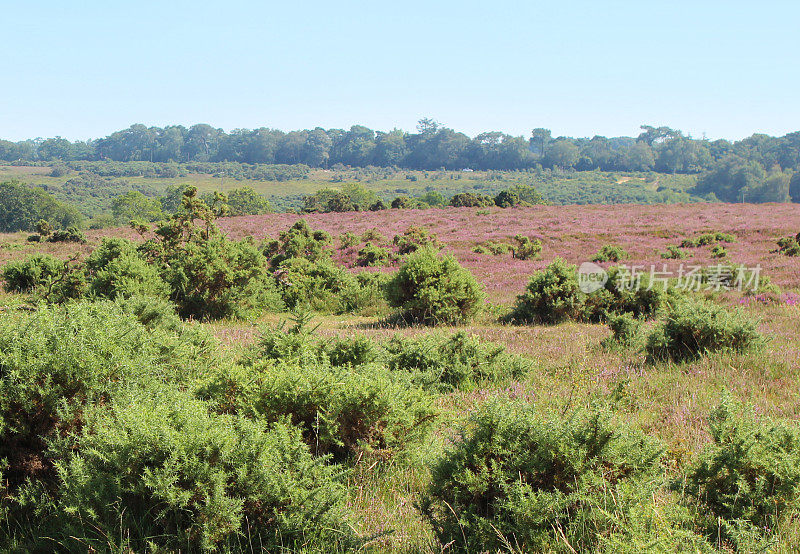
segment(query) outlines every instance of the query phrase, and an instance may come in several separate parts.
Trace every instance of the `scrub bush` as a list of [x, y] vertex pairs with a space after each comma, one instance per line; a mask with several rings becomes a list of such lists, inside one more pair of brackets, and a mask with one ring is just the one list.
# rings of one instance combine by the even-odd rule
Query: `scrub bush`
[[562, 418], [538, 413], [531, 405], [518, 402], [493, 402], [480, 409], [458, 441], [433, 469], [432, 482], [421, 506], [443, 544], [451, 544], [452, 549], [465, 552], [502, 551], [511, 544], [516, 552], [552, 551], [554, 545], [567, 541], [575, 551], [595, 551], [601, 537], [620, 530], [618, 521], [652, 497], [660, 484], [662, 447], [636, 429], [615, 423], [608, 411], [593, 408]]
[[607, 245], [602, 246], [598, 252], [593, 258], [592, 261], [601, 263], [604, 262], [618, 262], [629, 257], [628, 253], [621, 247], [614, 245]]
[[471, 273], [460, 265], [452, 255], [439, 256], [432, 248], [425, 248], [409, 256], [388, 284], [387, 297], [391, 306], [400, 309], [400, 316], [408, 322], [412, 322], [433, 325], [444, 323], [463, 323], [469, 321], [481, 310], [484, 297], [482, 289]]
[[757, 329], [757, 322], [750, 319], [740, 310], [731, 311], [707, 301], [684, 298], [674, 303], [663, 320], [648, 336], [645, 349], [650, 360], [671, 360], [679, 362], [691, 360], [719, 351], [742, 352], [757, 348], [764, 343], [764, 339]]

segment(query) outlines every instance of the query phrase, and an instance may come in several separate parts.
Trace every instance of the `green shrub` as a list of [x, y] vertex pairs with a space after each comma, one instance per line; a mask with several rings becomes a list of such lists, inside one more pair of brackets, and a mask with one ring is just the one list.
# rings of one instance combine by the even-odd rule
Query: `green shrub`
[[386, 265], [392, 262], [393, 256], [389, 250], [373, 244], [371, 242], [367, 242], [363, 248], [358, 251], [356, 265], [362, 267], [370, 267]]
[[189, 187], [183, 194], [181, 209], [155, 230], [156, 238], [149, 240], [140, 247], [140, 251], [146, 260], [163, 268], [162, 277], [170, 286], [170, 299], [177, 303], [179, 314], [184, 318], [215, 319], [227, 317], [248, 317], [262, 310], [280, 310], [283, 306], [264, 257], [252, 239], [233, 241], [226, 238], [215, 223], [218, 212], [197, 198], [197, 188]]
[[85, 244], [86, 242], [86, 238], [82, 231], [75, 227], [68, 227], [62, 230], [56, 230], [47, 238], [47, 242], [57, 243], [66, 242]]
[[667, 307], [670, 301], [680, 293], [676, 288], [665, 287], [663, 283], [651, 281], [650, 275], [646, 273], [632, 273], [630, 269], [622, 266], [615, 266], [608, 269], [607, 273], [608, 279], [602, 288], [590, 294], [584, 296], [583, 317], [591, 321], [603, 321], [616, 314], [629, 313], [636, 317], [643, 318], [649, 318], [654, 317]]
[[513, 251], [512, 245], [505, 243], [488, 240], [475, 246], [472, 251], [481, 254], [490, 254], [496, 256], [506, 254]]
[[790, 257], [800, 256], [800, 242], [798, 242], [798, 237], [800, 237], [800, 233], [796, 236], [784, 237], [778, 240], [777, 243], [778, 247], [777, 252]]
[[360, 242], [374, 242], [380, 244], [385, 243], [387, 239], [381, 232], [374, 228], [373, 229], [369, 229], [363, 232], [360, 238]]
[[376, 290], [363, 287], [356, 276], [329, 261], [312, 262], [302, 258], [295, 258], [283, 262], [275, 273], [282, 298], [288, 309], [307, 307], [319, 312], [336, 313], [352, 313], [374, 305], [380, 301], [379, 294]]
[[483, 381], [505, 378], [520, 377], [531, 365], [521, 358], [507, 354], [503, 345], [482, 341], [476, 337], [465, 332], [459, 332], [451, 336], [427, 335], [415, 338], [396, 336], [386, 344], [388, 365], [392, 370], [410, 372], [414, 381], [425, 387], [443, 391], [458, 389], [466, 390], [472, 388]]
[[390, 306], [401, 309], [401, 316], [407, 321], [433, 325], [443, 323], [463, 323], [469, 321], [481, 310], [484, 297], [481, 287], [470, 272], [462, 267], [452, 255], [439, 256], [436, 251], [430, 248], [425, 248], [410, 255], [388, 284], [387, 295]]
[[433, 397], [411, 383], [405, 376], [376, 365], [334, 367], [326, 361], [307, 358], [300, 363], [296, 360], [284, 361], [267, 361], [248, 367], [235, 367], [216, 374], [200, 392], [201, 396], [209, 398], [220, 411], [238, 413], [269, 421], [281, 421], [286, 418], [302, 429], [304, 439], [316, 455], [331, 454], [341, 460], [363, 451], [380, 451], [389, 456], [425, 438], [433, 419]]
[[776, 529], [781, 521], [800, 513], [800, 429], [796, 424], [788, 425], [767, 420], [759, 422], [749, 409], [727, 397], [711, 412], [709, 420], [712, 443], [705, 447], [688, 471], [685, 488], [686, 492], [697, 499], [701, 506], [698, 513], [701, 524], [711, 538], [717, 539], [721, 531], [735, 544], [742, 529], [767, 534]]
[[160, 275], [159, 267], [144, 260], [139, 254], [134, 244], [124, 238], [104, 238], [99, 246], [85, 261], [88, 276], [90, 281], [89, 291], [94, 297], [101, 298], [115, 299], [119, 296], [126, 297], [141, 295], [146, 295], [158, 297], [167, 297], [170, 293], [170, 288]]
[[686, 248], [695, 248], [701, 246], [713, 245], [719, 242], [729, 243], [736, 242], [736, 238], [735, 235], [729, 233], [715, 232], [701, 234], [694, 238], [684, 240], [680, 246]]
[[397, 246], [399, 254], [406, 254], [414, 252], [421, 248], [433, 248], [440, 249], [441, 246], [436, 235], [432, 233], [428, 230], [422, 227], [415, 226], [411, 226], [401, 235], [396, 235], [393, 239], [393, 244]]
[[354, 233], [349, 231], [344, 233], [339, 236], [340, 245], [340, 249], [343, 250], [351, 248], [357, 245], [360, 241], [359, 237]]
[[502, 208], [508, 208], [516, 206], [520, 203], [520, 199], [518, 195], [512, 191], [507, 190], [503, 190], [495, 196], [494, 201], [495, 205]]
[[568, 320], [576, 320], [582, 318], [585, 294], [580, 290], [575, 266], [567, 264], [563, 259], [557, 258], [543, 270], [534, 273], [529, 282], [524, 293], [518, 297], [515, 305], [507, 319], [516, 323], [540, 323], [553, 324]]
[[666, 251], [660, 253], [661, 259], [684, 259], [688, 257], [688, 253], [683, 250], [677, 246], [671, 245], [667, 247]]
[[512, 247], [513, 258], [524, 260], [530, 260], [539, 259], [542, 249], [542, 243], [538, 239], [534, 239], [521, 235], [517, 235], [513, 238], [517, 244]]
[[443, 544], [450, 544], [452, 549], [465, 552], [496, 552], [513, 545], [514, 551], [535, 552], [559, 550], [566, 541], [574, 551], [593, 551], [601, 538], [619, 529], [617, 519], [650, 500], [659, 483], [661, 447], [638, 430], [614, 423], [607, 412], [597, 409], [575, 413], [565, 419], [542, 415], [529, 405], [519, 402], [494, 402], [483, 407], [473, 416], [470, 427], [433, 469], [432, 483], [421, 505]]
[[707, 301], [684, 298], [675, 302], [663, 321], [651, 332], [647, 339], [646, 350], [650, 361], [671, 359], [678, 362], [695, 359], [701, 356], [718, 351], [742, 352], [759, 347], [765, 341], [757, 329], [757, 322], [750, 319], [740, 310], [731, 311]]
[[618, 262], [629, 257], [628, 253], [620, 247], [615, 245], [603, 245], [598, 252], [593, 258], [592, 261], [597, 262]]
[[47, 254], [35, 253], [24, 259], [10, 262], [3, 267], [2, 276], [4, 283], [4, 289], [8, 292], [18, 292], [23, 293], [32, 292], [37, 288], [48, 284], [63, 273], [65, 269], [65, 262]]
[[486, 207], [495, 205], [495, 200], [491, 197], [475, 193], [465, 192], [456, 194], [452, 197], [449, 203], [451, 207]]
[[204, 551], [229, 548], [243, 543], [255, 544], [267, 550], [299, 547], [310, 544], [321, 549], [345, 546], [354, 538], [344, 518], [344, 489], [335, 476], [337, 470], [312, 457], [297, 430], [284, 424], [271, 425], [234, 416], [208, 414], [207, 405], [180, 392], [164, 390], [126, 394], [107, 409], [92, 409], [83, 432], [76, 441], [74, 454], [64, 452], [57, 468], [61, 491], [55, 507], [62, 512], [59, 540], [92, 550], [106, 550], [114, 540], [120, 550], [141, 551], [150, 549]]
[[609, 318], [607, 324], [613, 335], [604, 340], [604, 345], [609, 346], [615, 345], [630, 346], [636, 342], [641, 326], [641, 322], [630, 313], [621, 313], [623, 314], [614, 315]]
[[727, 252], [725, 248], [720, 245], [715, 245], [710, 251], [712, 259], [713, 258], [723, 258], [727, 256]]
[[271, 266], [276, 267], [286, 260], [296, 258], [302, 258], [313, 262], [316, 261], [329, 259], [331, 254], [330, 248], [331, 238], [327, 232], [320, 230], [313, 230], [306, 221], [301, 219], [296, 222], [291, 228], [280, 233], [279, 238], [268, 243], [265, 247], [265, 254], [271, 258]]

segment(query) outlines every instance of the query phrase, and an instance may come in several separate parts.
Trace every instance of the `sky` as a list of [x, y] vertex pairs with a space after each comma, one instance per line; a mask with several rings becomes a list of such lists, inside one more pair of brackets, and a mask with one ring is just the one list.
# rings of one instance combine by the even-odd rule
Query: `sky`
[[0, 57], [0, 137], [12, 140], [40, 137], [97, 138], [136, 123], [155, 125], [208, 123], [224, 129], [269, 127], [287, 130], [317, 127], [346, 128], [359, 123], [377, 130], [402, 129], [413, 131], [418, 120], [427, 116], [470, 136], [493, 129], [527, 137], [534, 127], [550, 128], [555, 136], [637, 136], [641, 124], [667, 125], [699, 137], [739, 139], [756, 132], [780, 135], [800, 129], [800, 31], [800, 1], [674, 0], [669, 2], [600, 0], [584, 1], [427, 0], [381, 1], [159, 1], [3, 0], [1, 12], [4, 48]]

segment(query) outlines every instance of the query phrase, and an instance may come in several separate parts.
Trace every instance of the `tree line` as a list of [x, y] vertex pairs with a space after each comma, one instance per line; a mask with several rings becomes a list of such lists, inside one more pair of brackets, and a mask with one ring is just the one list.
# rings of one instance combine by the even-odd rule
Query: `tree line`
[[470, 137], [429, 119], [422, 119], [414, 134], [398, 129], [385, 132], [354, 124], [349, 130], [319, 128], [287, 132], [269, 128], [224, 130], [207, 125], [153, 127], [137, 124], [100, 139], [74, 142], [60, 137], [13, 142], [0, 140], [0, 160], [11, 161], [99, 160], [167, 162], [236, 162], [252, 164], [298, 164], [326, 168], [339, 164], [353, 167], [376, 166], [426, 170], [441, 169], [510, 170], [540, 167], [582, 170], [625, 171], [653, 171], [669, 173], [698, 173], [712, 169], [719, 160], [734, 157], [744, 162], [756, 162], [768, 171], [777, 166], [784, 170], [796, 170], [800, 164], [800, 131], [780, 137], [757, 134], [739, 141], [696, 139], [670, 127], [643, 126], [638, 137], [596, 137], [588, 138], [554, 137], [549, 129], [535, 128], [529, 137], [515, 136], [496, 131], [486, 132]]

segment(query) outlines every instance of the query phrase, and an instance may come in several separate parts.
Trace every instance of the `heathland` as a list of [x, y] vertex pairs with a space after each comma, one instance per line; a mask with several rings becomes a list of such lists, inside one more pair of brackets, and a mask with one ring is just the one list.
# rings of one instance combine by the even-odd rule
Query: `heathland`
[[[800, 547], [799, 295], [800, 209], [796, 204], [522, 205], [503, 208], [496, 205], [318, 213], [271, 213], [230, 217], [225, 195], [207, 196], [190, 187], [175, 211], [159, 221], [81, 231], [49, 228], [0, 235], [0, 258], [5, 292], [0, 293], [0, 472], [0, 548], [120, 551], [320, 551], [491, 552], [794, 551]], [[587, 291], [576, 266], [592, 261], [610, 277], [600, 290]], [[506, 182], [475, 197], [527, 183]], [[204, 190], [231, 190], [215, 179]], [[297, 195], [317, 191], [311, 179]], [[410, 193], [420, 180], [402, 179]]]

